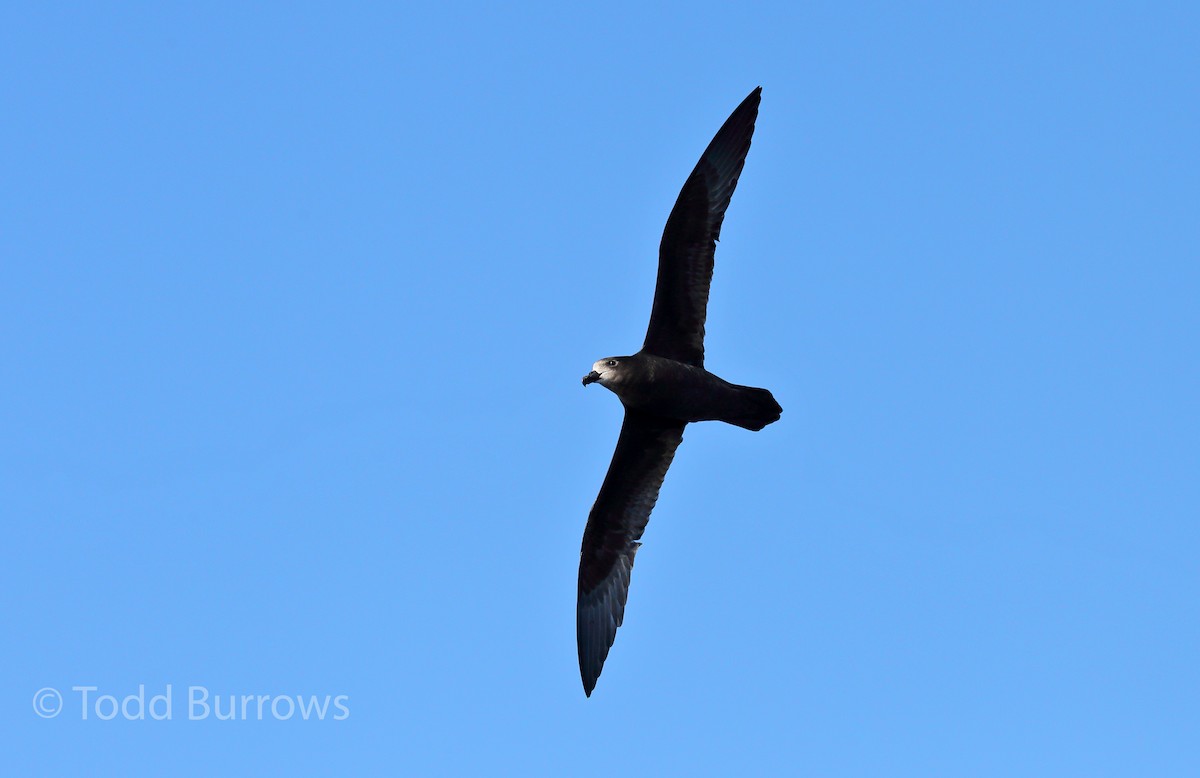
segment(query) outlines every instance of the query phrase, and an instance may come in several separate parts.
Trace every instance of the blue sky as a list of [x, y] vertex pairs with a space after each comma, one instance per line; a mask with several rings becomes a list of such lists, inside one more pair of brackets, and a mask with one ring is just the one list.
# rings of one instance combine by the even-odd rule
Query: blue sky
[[[1185, 775], [1200, 771], [1198, 563], [1200, 499], [1200, 147], [1200, 15], [1191, 4], [866, 4], [483, 5], [119, 4], [7, 3], [0, 22], [0, 507], [9, 536], [0, 553], [5, 618], [0, 729], [9, 774], [792, 774], [826, 776]], [[622, 410], [611, 394], [578, 383], [595, 358], [637, 350], [648, 318], [662, 224], [686, 175], [726, 115], [757, 84], [764, 87], [758, 131], [723, 230], [709, 312], [708, 367], [733, 381], [772, 388], [784, 418], [759, 434], [715, 424], [689, 426], [639, 553], [627, 618], [593, 698], [582, 695], [573, 637], [579, 538], [616, 440]], [[344, 696], [348, 718], [188, 719], [191, 686], [216, 696]], [[80, 686], [121, 701], [143, 687], [146, 699], [172, 688], [170, 721], [85, 718]], [[37, 716], [29, 701], [46, 686], [64, 697], [53, 719]]]

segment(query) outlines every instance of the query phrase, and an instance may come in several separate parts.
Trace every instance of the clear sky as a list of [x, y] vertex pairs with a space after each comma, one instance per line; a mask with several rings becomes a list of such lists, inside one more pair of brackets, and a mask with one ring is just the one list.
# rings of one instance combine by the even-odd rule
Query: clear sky
[[[365, 774], [963, 776], [1200, 775], [1200, 227], [1200, 13], [1192, 3], [819, 4], [428, 4], [8, 4], [0, 7], [0, 564], [4, 608], [0, 749], [4, 774]], [[758, 130], [723, 229], [708, 317], [708, 367], [732, 381], [772, 388], [784, 417], [758, 434], [714, 423], [689, 426], [638, 555], [627, 619], [591, 700], [578, 680], [573, 618], [579, 541], [620, 427], [620, 402], [579, 380], [595, 359], [638, 349], [649, 313], [662, 224], [688, 172], [727, 114], [758, 84], [764, 87]], [[251, 699], [239, 720], [218, 720], [190, 697]], [[294, 697], [329, 699], [325, 718], [288, 715]]]

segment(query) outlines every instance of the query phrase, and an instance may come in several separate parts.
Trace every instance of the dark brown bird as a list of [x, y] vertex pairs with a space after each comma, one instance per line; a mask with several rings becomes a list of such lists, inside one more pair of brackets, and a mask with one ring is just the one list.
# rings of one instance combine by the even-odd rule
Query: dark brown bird
[[657, 283], [648, 330], [642, 349], [632, 356], [606, 358], [595, 362], [582, 384], [598, 383], [617, 394], [625, 408], [625, 418], [612, 461], [588, 519], [583, 538], [578, 581], [577, 636], [580, 670], [585, 693], [590, 697], [623, 617], [635, 554], [667, 471], [688, 422], [718, 420], [756, 431], [779, 419], [782, 410], [768, 390], [731, 384], [704, 369], [705, 320], [716, 245], [724, 216], [750, 146], [762, 89], [758, 87], [736, 108], [710, 143], [684, 185], [668, 218], [660, 245]]

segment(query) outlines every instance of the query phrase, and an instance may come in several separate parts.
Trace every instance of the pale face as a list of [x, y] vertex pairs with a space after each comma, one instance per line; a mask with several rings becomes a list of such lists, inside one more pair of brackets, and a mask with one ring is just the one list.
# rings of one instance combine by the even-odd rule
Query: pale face
[[613, 356], [596, 361], [592, 366], [592, 370], [599, 374], [598, 381], [603, 385], [606, 381], [611, 383], [616, 377], [617, 369], [621, 361]]
[[621, 380], [621, 364], [623, 357], [607, 357], [595, 362], [592, 367], [592, 371], [583, 379], [583, 384], [598, 383], [610, 389]]

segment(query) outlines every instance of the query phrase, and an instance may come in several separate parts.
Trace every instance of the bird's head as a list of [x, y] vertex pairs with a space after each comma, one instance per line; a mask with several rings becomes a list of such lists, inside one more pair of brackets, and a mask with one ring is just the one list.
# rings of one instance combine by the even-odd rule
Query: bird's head
[[621, 382], [625, 374], [625, 361], [628, 357], [606, 357], [594, 363], [591, 371], [581, 380], [584, 386], [593, 383], [598, 383], [605, 387], [615, 391], [614, 386]]

